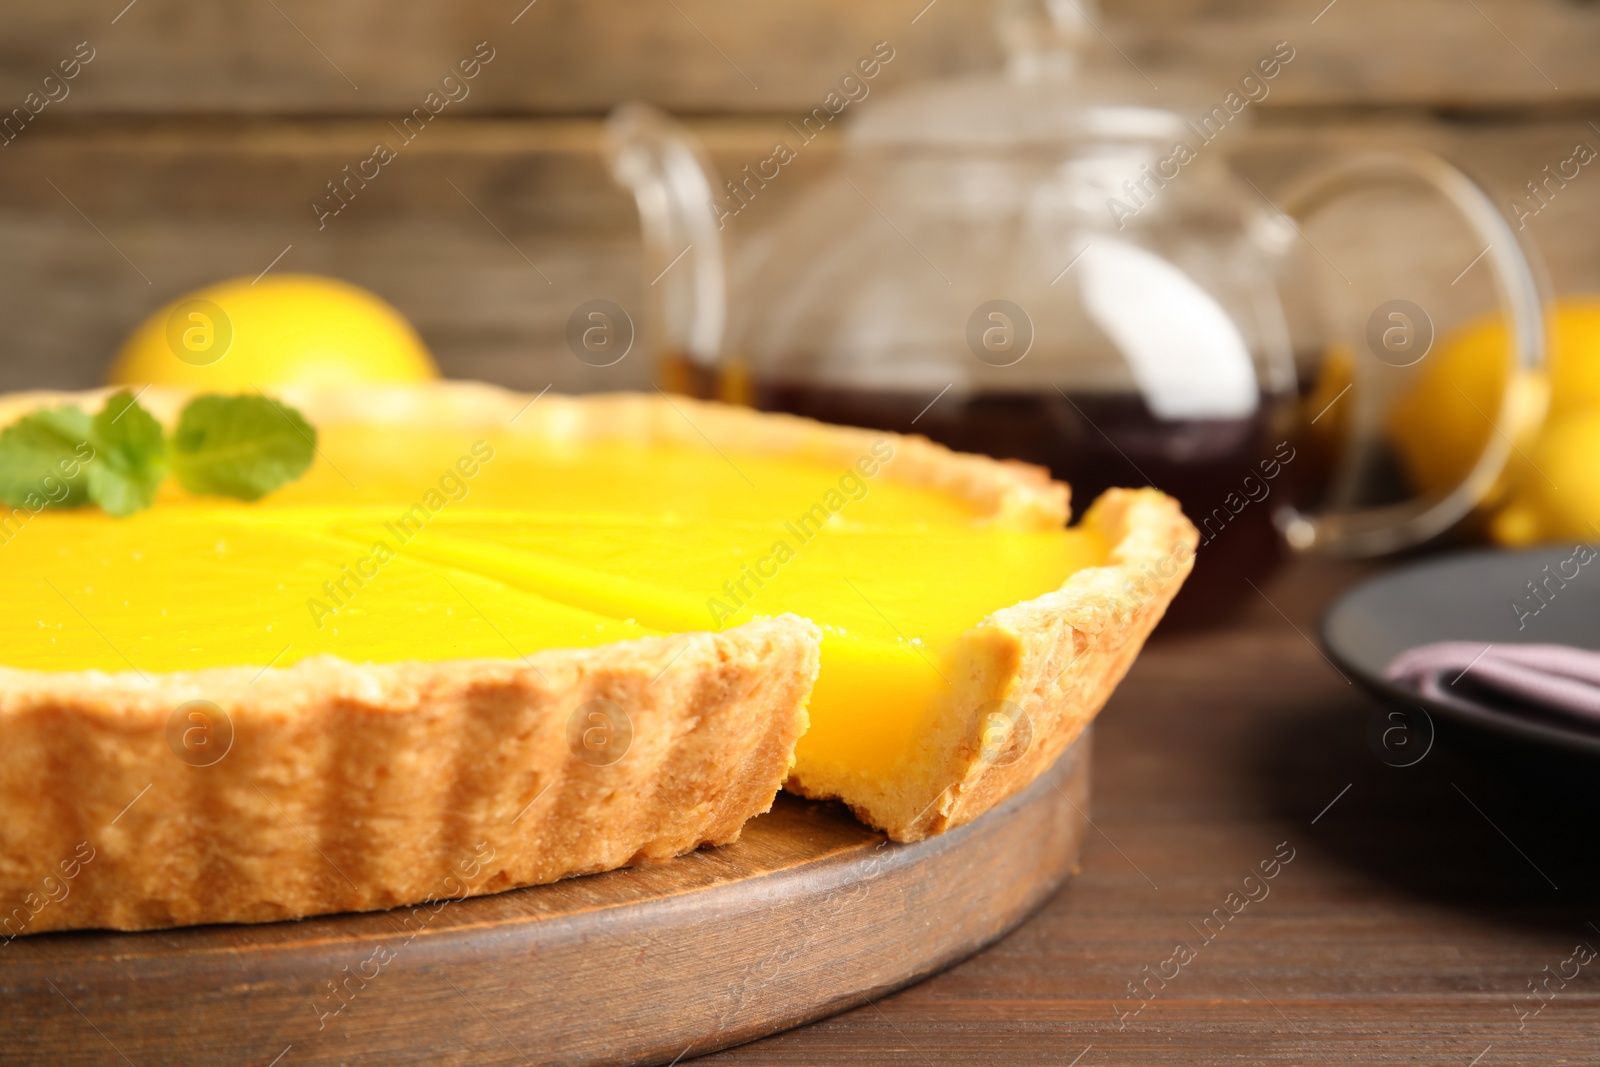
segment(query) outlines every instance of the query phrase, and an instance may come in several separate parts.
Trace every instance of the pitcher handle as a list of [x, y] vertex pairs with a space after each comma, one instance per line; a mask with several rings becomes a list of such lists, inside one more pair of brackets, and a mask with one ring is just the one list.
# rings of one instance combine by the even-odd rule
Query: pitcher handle
[[614, 110], [605, 126], [605, 149], [613, 178], [633, 193], [640, 215], [644, 254], [644, 290], [647, 303], [646, 325], [652, 336], [662, 386], [671, 391], [704, 394], [716, 371], [727, 317], [726, 278], [719, 220], [712, 205], [711, 169], [692, 133], [658, 109], [642, 103], [625, 103]]
[[1283, 212], [1298, 223], [1347, 194], [1378, 185], [1421, 181], [1453, 205], [1488, 250], [1498, 296], [1509, 316], [1512, 344], [1507, 348], [1507, 385], [1484, 449], [1463, 479], [1443, 496], [1358, 510], [1315, 515], [1287, 506], [1277, 514], [1277, 523], [1292, 548], [1350, 556], [1380, 555], [1419, 544], [1449, 529], [1486, 499], [1499, 480], [1519, 442], [1526, 441], [1543, 421], [1548, 399], [1544, 370], [1547, 342], [1541, 299], [1535, 276], [1510, 227], [1483, 188], [1455, 166], [1430, 153], [1415, 151], [1356, 156], [1313, 174], [1292, 187], [1282, 199]]

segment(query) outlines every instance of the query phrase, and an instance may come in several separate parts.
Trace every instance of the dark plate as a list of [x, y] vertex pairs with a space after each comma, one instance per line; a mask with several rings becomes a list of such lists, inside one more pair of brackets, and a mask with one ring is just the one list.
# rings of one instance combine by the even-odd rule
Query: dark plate
[[[1399, 653], [1417, 645], [1448, 640], [1482, 641], [1486, 644], [1550, 643], [1600, 649], [1600, 559], [1593, 559], [1561, 586], [1559, 578], [1548, 581], [1547, 601], [1535, 614], [1520, 615], [1513, 605], [1539, 607], [1527, 584], [1546, 580], [1560, 564], [1574, 557], [1574, 547], [1544, 547], [1519, 551], [1472, 551], [1405, 565], [1349, 591], [1328, 610], [1322, 620], [1322, 640], [1332, 660], [1381, 699], [1421, 706], [1433, 716], [1547, 745], [1600, 757], [1600, 730], [1556, 717], [1536, 718], [1484, 709], [1466, 710], [1432, 701], [1384, 679], [1384, 669]], [[1575, 561], [1564, 568], [1571, 574]]]

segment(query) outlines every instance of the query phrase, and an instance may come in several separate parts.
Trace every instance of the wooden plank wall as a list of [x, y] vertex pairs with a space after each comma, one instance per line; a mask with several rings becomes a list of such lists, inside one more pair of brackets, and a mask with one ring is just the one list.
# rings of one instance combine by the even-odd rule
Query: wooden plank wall
[[[872, 87], [876, 95], [925, 78], [996, 68], [991, 5], [983, 0], [533, 0], [463, 0], [454, 4], [358, 0], [61, 0], [7, 10], [0, 42], [0, 109], [37, 108], [25, 125], [14, 119], [0, 150], [0, 321], [6, 324], [0, 387], [94, 385], [120, 338], [160, 303], [209, 280], [257, 273], [287, 248], [276, 269], [332, 272], [373, 288], [413, 318], [449, 373], [534, 388], [636, 387], [649, 381], [642, 359], [600, 372], [576, 361], [560, 341], [568, 312], [595, 296], [637, 308], [642, 287], [632, 202], [609, 184], [598, 150], [602, 118], [620, 100], [648, 99], [689, 119], [725, 172], [766, 156], [784, 120], [809, 110], [875, 41], [891, 41], [897, 57]], [[1600, 147], [1600, 3], [1563, 0], [1103, 0], [1097, 22], [1104, 40], [1155, 82], [1179, 74], [1232, 83], [1278, 40], [1291, 41], [1297, 57], [1259, 107], [1256, 130], [1229, 134], [1230, 158], [1269, 194], [1312, 161], [1336, 150], [1375, 145], [1434, 147], [1482, 177], [1503, 205], [1580, 141]], [[1557, 290], [1600, 292], [1600, 167], [1586, 167], [1528, 227]], [[473, 53], [491, 58], [440, 115], [340, 216], [319, 231], [310, 202]], [[729, 227], [735, 242], [755, 232], [836, 161], [840, 135], [830, 130]], [[1459, 257], [1461, 249], [1421, 228], [1410, 252], [1419, 259]], [[1337, 237], [1358, 254], [1364, 237], [1358, 227]]]

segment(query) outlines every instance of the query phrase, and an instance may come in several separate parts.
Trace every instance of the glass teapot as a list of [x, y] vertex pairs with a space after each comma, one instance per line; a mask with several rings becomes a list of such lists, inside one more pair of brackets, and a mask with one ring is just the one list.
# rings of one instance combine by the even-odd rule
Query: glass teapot
[[[1352, 157], [1308, 176], [1275, 203], [1233, 175], [1213, 140], [1269, 90], [1295, 52], [1280, 41], [1226, 92], [1161, 90], [1196, 120], [1152, 102], [1158, 91], [1134, 70], [1093, 64], [1093, 11], [1084, 0], [1001, 0], [996, 26], [1011, 57], [1006, 74], [930, 83], [865, 107], [850, 128], [841, 166], [805, 193], [778, 224], [743, 243], [729, 272], [723, 240], [729, 208], [773, 178], [749, 168], [718, 191], [693, 137], [657, 111], [635, 104], [618, 109], [607, 127], [613, 174], [635, 193], [643, 222], [654, 340], [664, 387], [832, 421], [926, 435], [956, 448], [1042, 464], [1071, 485], [1079, 509], [1109, 486], [1152, 484], [1176, 496], [1203, 535], [1194, 577], [1175, 609], [1214, 608], [1251, 595], [1246, 582], [1270, 566], [1280, 544], [1365, 556], [1405, 548], [1448, 530], [1491, 494], [1516, 446], [1542, 418], [1543, 327], [1538, 286], [1512, 232], [1485, 192], [1450, 164], [1422, 152]], [[1455, 485], [1423, 494], [1371, 492], [1374, 448], [1384, 411], [1432, 344], [1431, 325], [1410, 301], [1390, 301], [1368, 318], [1363, 359], [1327, 360], [1326, 325], [1311, 326], [1308, 272], [1284, 267], [1307, 248], [1300, 224], [1350, 194], [1382, 185], [1411, 185], [1455, 209], [1486, 250], [1496, 291], [1512, 322], [1509, 382], [1482, 453]], [[1316, 433], [1332, 365], [1346, 380], [1336, 442]]]

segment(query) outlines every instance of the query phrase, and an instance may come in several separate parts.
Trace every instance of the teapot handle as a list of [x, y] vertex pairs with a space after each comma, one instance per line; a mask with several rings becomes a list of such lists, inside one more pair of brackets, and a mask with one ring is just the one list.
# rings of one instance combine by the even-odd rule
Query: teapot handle
[[1494, 430], [1474, 464], [1459, 483], [1442, 496], [1377, 507], [1315, 515], [1287, 506], [1275, 518], [1288, 543], [1295, 548], [1348, 556], [1375, 556], [1417, 545], [1449, 529], [1488, 497], [1520, 443], [1525, 443], [1542, 423], [1548, 399], [1544, 370], [1547, 342], [1539, 290], [1533, 272], [1508, 224], [1484, 189], [1455, 166], [1430, 153], [1412, 151], [1357, 156], [1310, 175], [1291, 188], [1281, 201], [1283, 213], [1298, 224], [1347, 194], [1379, 185], [1424, 183], [1440, 195], [1459, 212], [1488, 251], [1499, 299], [1509, 315], [1511, 344], [1507, 352], [1507, 387], [1492, 421]]
[[613, 178], [634, 194], [641, 220], [645, 270], [646, 326], [653, 333], [652, 347], [662, 388], [675, 392], [707, 396], [719, 358], [727, 316], [726, 278], [720, 224], [713, 203], [710, 167], [692, 134], [660, 110], [643, 103], [626, 103], [615, 109], [605, 124], [605, 147]]

